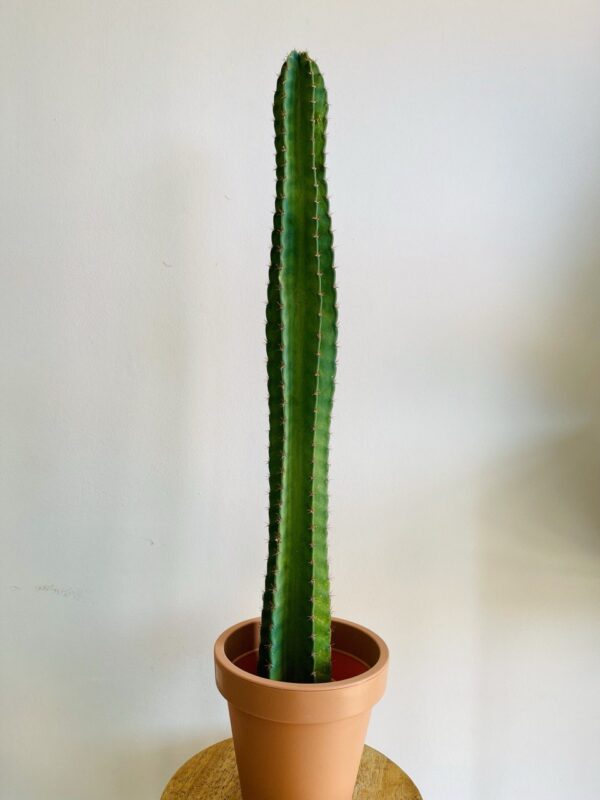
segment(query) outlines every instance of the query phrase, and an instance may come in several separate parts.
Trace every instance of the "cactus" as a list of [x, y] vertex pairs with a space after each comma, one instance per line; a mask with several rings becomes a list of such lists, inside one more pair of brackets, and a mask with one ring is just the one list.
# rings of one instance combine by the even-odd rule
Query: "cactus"
[[329, 434], [336, 364], [337, 312], [331, 225], [325, 173], [325, 141], [328, 105], [324, 80], [315, 62], [306, 54], [293, 51], [283, 64], [274, 98], [276, 161], [276, 193], [266, 316], [267, 367], [269, 399], [269, 546], [260, 634], [258, 674], [276, 680], [313, 683], [331, 681], [331, 615], [327, 551]]

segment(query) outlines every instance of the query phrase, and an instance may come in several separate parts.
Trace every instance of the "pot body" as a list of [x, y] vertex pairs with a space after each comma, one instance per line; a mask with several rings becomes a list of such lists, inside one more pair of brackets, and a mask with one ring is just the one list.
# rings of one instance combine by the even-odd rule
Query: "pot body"
[[367, 664], [367, 670], [353, 678], [321, 684], [290, 683], [265, 679], [238, 668], [233, 661], [258, 647], [260, 622], [258, 618], [237, 624], [220, 635], [215, 645], [215, 670], [218, 689], [228, 702], [234, 744], [243, 800], [351, 800], [359, 767], [372, 706], [382, 697], [385, 688], [389, 656], [385, 643], [368, 629], [344, 620], [332, 619], [332, 641], [334, 649], [350, 654]]

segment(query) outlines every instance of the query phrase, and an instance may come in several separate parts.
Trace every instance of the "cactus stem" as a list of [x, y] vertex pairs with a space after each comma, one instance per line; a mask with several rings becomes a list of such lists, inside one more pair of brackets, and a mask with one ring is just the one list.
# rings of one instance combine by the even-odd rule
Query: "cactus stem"
[[[271, 512], [268, 601], [276, 606], [267, 608], [265, 619], [272, 627], [262, 627], [258, 674], [285, 680], [327, 680], [330, 666], [325, 655], [330, 650], [330, 613], [326, 559], [327, 459], [322, 457], [323, 447], [327, 450], [335, 365], [336, 317], [332, 312], [334, 299], [329, 207], [323, 162], [327, 100], [321, 74], [306, 54], [290, 54], [279, 77], [274, 106], [277, 177], [272, 264], [269, 277], [267, 320], [268, 382], [270, 398], [269, 469]], [[294, 617], [308, 602], [312, 608], [310, 634], [315, 643], [308, 661], [299, 635], [304, 623]], [[309, 510], [301, 510], [302, 496], [308, 497]], [[293, 382], [294, 394], [286, 386], [289, 378]], [[312, 347], [310, 336], [316, 335], [317, 347]], [[301, 557], [303, 548], [308, 547], [306, 562]], [[307, 313], [293, 313], [304, 304]], [[281, 582], [279, 570], [285, 570], [286, 579]], [[286, 235], [287, 224], [291, 224], [292, 236]], [[288, 163], [284, 150], [293, 154]]]

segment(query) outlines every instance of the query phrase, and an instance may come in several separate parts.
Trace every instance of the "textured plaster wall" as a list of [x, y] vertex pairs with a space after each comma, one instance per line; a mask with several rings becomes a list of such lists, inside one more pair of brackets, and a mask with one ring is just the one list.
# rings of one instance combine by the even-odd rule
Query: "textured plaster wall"
[[263, 320], [274, 183], [271, 102], [276, 73], [289, 48], [307, 48], [323, 68], [330, 90], [329, 172], [339, 268], [340, 361], [333, 434], [331, 485], [331, 565], [336, 613], [373, 627], [388, 640], [393, 657], [387, 696], [374, 713], [368, 740], [411, 773], [427, 800], [596, 800], [600, 795], [600, 616], [600, 6], [590, 0], [346, 2], [5, 0], [0, 9], [1, 157], [0, 216], [1, 498], [0, 797], [4, 800], [146, 800], [157, 797], [175, 766], [198, 749], [229, 734], [225, 706], [213, 685], [211, 646], [223, 627], [259, 612], [266, 534], [266, 413]]

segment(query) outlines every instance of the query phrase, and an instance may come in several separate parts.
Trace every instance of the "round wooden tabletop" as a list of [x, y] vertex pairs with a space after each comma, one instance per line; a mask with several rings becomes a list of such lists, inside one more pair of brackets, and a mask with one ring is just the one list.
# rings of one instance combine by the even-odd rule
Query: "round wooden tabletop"
[[[238, 778], [232, 739], [228, 739], [211, 746], [194, 756], [179, 769], [170, 781], [163, 793], [161, 800], [242, 800]], [[381, 753], [369, 747], [365, 746], [352, 800], [422, 800], [420, 793], [409, 777], [393, 762]]]

